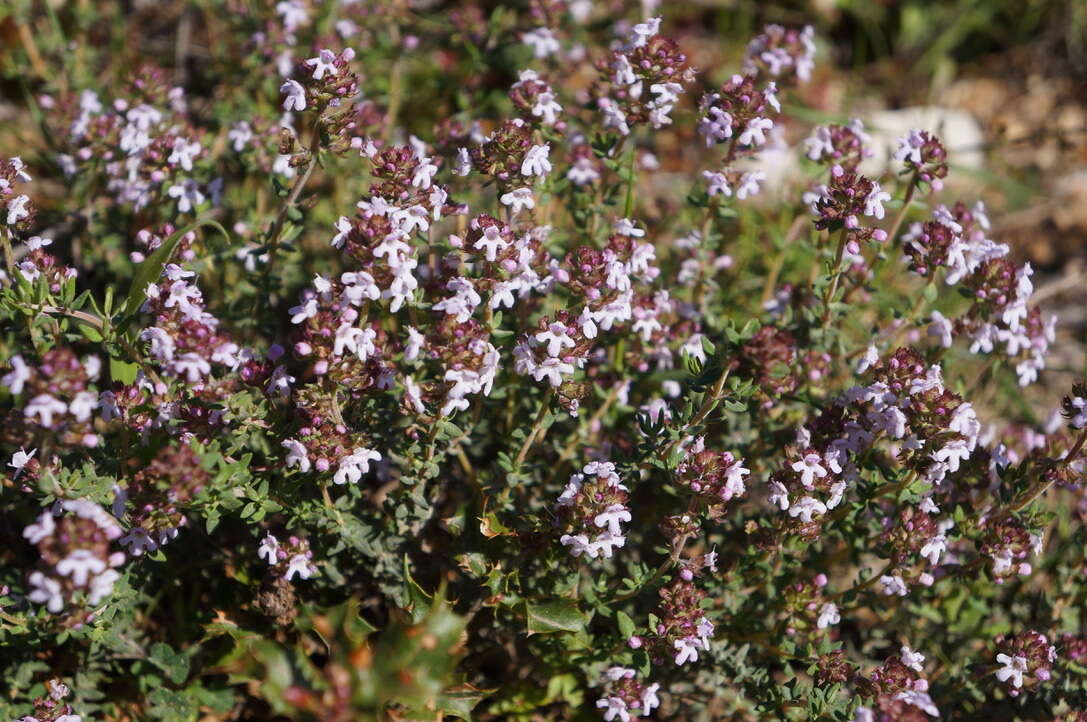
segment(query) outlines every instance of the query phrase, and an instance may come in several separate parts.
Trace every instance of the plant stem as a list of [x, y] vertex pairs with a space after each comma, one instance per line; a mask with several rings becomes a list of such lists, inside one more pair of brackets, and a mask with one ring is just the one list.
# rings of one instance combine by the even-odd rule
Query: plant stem
[[605, 398], [588, 422], [579, 429], [579, 433], [572, 439], [564, 449], [559, 458], [556, 468], [560, 468], [566, 462], [573, 457], [574, 452], [583, 434], [582, 430], [587, 428], [591, 431], [596, 424], [601, 421], [608, 410], [618, 397], [619, 389], [619, 385], [613, 385]]
[[678, 561], [679, 554], [681, 553], [690, 535], [685, 535], [678, 540], [677, 549], [674, 548], [672, 554], [669, 555], [640, 586], [624, 594], [619, 595], [612, 600], [612, 603], [621, 602], [636, 596], [650, 586]]
[[[684, 534], [675, 542], [671, 554], [657, 568], [644, 583], [637, 588], [614, 599], [615, 602], [626, 600], [634, 596], [650, 585], [673, 566], [678, 563], [687, 542], [692, 534]], [[690, 429], [701, 424], [713, 410], [722, 393], [725, 384], [730, 373], [730, 369], [725, 369], [711, 391], [706, 395], [698, 411], [686, 428]], [[666, 462], [684, 437], [682, 436], [670, 443], [663, 453], [663, 458]], [[688, 505], [688, 513], [693, 512], [694, 501], [693, 496]]]
[[9, 278], [14, 282], [14, 272], [15, 265], [9, 230], [4, 229], [0, 234], [0, 241], [2, 241], [4, 260]]
[[[718, 200], [716, 196], [708, 201], [702, 223], [700, 227], [700, 242], [705, 244], [712, 227], [718, 204]], [[700, 265], [700, 269], [698, 278], [693, 293], [693, 305], [701, 311], [706, 277], [705, 271]]]
[[[688, 533], [681, 536], [674, 544], [670, 554], [641, 585], [634, 589], [613, 599], [613, 603], [624, 601], [637, 595], [650, 586], [665, 573], [679, 562], [683, 551], [692, 534]], [[688, 506], [688, 513], [692, 510], [693, 504], [693, 500]]]
[[[300, 195], [311, 176], [316, 166], [321, 143], [321, 135], [316, 126], [313, 130], [314, 136], [308, 151], [309, 156], [302, 174], [298, 176], [274, 221], [268, 232], [266, 244], [270, 246], [268, 260], [262, 272], [259, 286], [263, 288], [272, 272], [280, 244], [279, 239], [289, 213], [296, 204]], [[260, 295], [255, 296], [255, 302], [259, 303]]]
[[[403, 90], [402, 76], [403, 72], [403, 53], [398, 53], [390, 71], [385, 133], [385, 141], [391, 141], [395, 132], [396, 127], [402, 102]], [[401, 41], [398, 28], [394, 26], [391, 35], [391, 40], [394, 45], [399, 45]]]
[[[686, 545], [694, 533], [685, 533], [673, 542], [672, 550], [668, 556], [640, 586], [626, 593], [615, 598], [614, 602], [623, 601], [632, 597], [649, 587], [668, 570], [679, 563]], [[691, 514], [695, 513], [696, 499], [692, 495], [688, 500], [686, 513]]]
[[632, 148], [630, 152], [630, 157], [627, 170], [628, 172], [626, 195], [624, 207], [624, 218], [631, 218], [633, 210], [634, 197], [633, 193], [635, 182], [635, 172], [636, 148]]
[[891, 571], [894, 566], [894, 561], [889, 561], [883, 569], [862, 582], [856, 584], [848, 590], [839, 593], [830, 598], [837, 599], [849, 593], [858, 593], [866, 589], [876, 583], [881, 577], [886, 575]]
[[433, 459], [436, 447], [435, 442], [439, 429], [439, 427], [436, 418], [435, 421], [432, 425], [427, 437], [427, 452], [426, 461], [429, 462]]
[[915, 172], [911, 177], [902, 205], [892, 225], [887, 238], [888, 243], [893, 243], [908, 211], [909, 206], [912, 200], [919, 178], [919, 173]]
[[789, 247], [796, 239], [802, 230], [809, 222], [805, 216], [797, 216], [788, 229], [783, 239], [782, 250], [775, 258], [764, 283], [761, 298], [763, 302], [769, 301], [773, 296], [778, 278], [784, 266]]
[[[31, 306], [29, 309], [52, 316], [61, 315], [71, 317], [94, 327], [105, 334], [107, 324], [100, 318], [82, 311], [67, 309], [49, 305], [41, 305], [39, 306]], [[113, 338], [136, 364], [140, 365], [149, 378], [157, 385], [164, 383], [154, 369], [144, 363], [141, 355], [123, 335], [117, 333]]]
[[80, 311], [65, 309], [49, 305], [43, 305], [39, 306], [29, 306], [30, 310], [51, 315], [65, 315], [85, 322], [95, 327], [100, 330], [104, 330], [105, 323], [96, 316]]
[[839, 237], [834, 263], [834, 269], [832, 279], [823, 300], [824, 310], [822, 321], [824, 328], [829, 321], [831, 313], [831, 303], [838, 287], [841, 275], [841, 266], [848, 235], [848, 228], [843, 228]]
[[[713, 388], [705, 397], [698, 411], [687, 426], [685, 431], [701, 424], [713, 410], [722, 393], [725, 384], [730, 373], [730, 369], [725, 369]], [[668, 459], [682, 441], [684, 436], [681, 436], [668, 445], [662, 455], [663, 460], [667, 463]]]
[[[1005, 518], [1023, 509], [1043, 494], [1055, 483], [1056, 479], [1054, 478], [1038, 485], [1031, 491], [1020, 501], [1014, 504], [1005, 511], [1001, 516]], [[1079, 437], [1065, 458], [1060, 460], [1062, 463], [1069, 464], [1078, 456], [1087, 441], [1087, 429], [1079, 435]]]
[[334, 505], [329, 494], [327, 483], [322, 483], [320, 486], [323, 500], [325, 507], [333, 511], [338, 523], [342, 526], [343, 522], [342, 515]]
[[539, 410], [536, 416], [529, 434], [523, 443], [514, 463], [514, 467], [519, 469], [526, 458], [534, 443], [536, 438], [542, 429], [544, 419], [549, 409], [551, 401], [555, 393], [554, 388], [550, 387], [541, 402]]
[[279, 237], [290, 209], [296, 205], [298, 198], [316, 166], [317, 152], [319, 144], [319, 136], [317, 136], [314, 143], [314, 147], [310, 149], [310, 156], [302, 174], [295, 182], [269, 233], [269, 241], [272, 245], [269, 251], [269, 261], [265, 269], [271, 269], [279, 246]]
[[[605, 184], [602, 178], [598, 183], [593, 215], [589, 229], [589, 235], [590, 239], [595, 239], [602, 213], [597, 212], [604, 199]], [[625, 135], [620, 137], [617, 143], [609, 152], [609, 157], [614, 158], [618, 158], [629, 136]]]

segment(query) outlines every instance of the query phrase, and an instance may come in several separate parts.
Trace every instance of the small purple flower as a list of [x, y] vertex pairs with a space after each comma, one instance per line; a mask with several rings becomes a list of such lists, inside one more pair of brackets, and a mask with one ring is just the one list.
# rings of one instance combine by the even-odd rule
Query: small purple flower
[[280, 86], [280, 92], [286, 96], [282, 106], [287, 112], [304, 110], [307, 106], [305, 90], [301, 84], [292, 79], [289, 79]]

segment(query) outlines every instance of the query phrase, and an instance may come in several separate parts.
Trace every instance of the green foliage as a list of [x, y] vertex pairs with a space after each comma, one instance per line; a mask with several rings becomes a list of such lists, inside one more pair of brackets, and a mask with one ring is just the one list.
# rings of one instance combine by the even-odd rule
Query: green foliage
[[[0, 9], [0, 191], [0, 414], [0, 717], [53, 721], [67, 705], [86, 722], [272, 720], [587, 720], [624, 692], [663, 719], [855, 720], [858, 708], [901, 703], [875, 669], [923, 682], [947, 719], [1054, 720], [1087, 709], [1087, 643], [1083, 639], [1083, 436], [1045, 428], [1051, 407], [1020, 391], [1013, 353], [971, 354], [965, 330], [948, 349], [927, 334], [935, 311], [957, 321], [982, 306], [977, 286], [904, 271], [904, 238], [860, 242], [844, 261], [848, 219], [816, 228], [800, 193], [827, 171], [803, 159], [796, 176], [752, 199], [710, 193], [701, 171], [756, 160], [735, 138], [708, 149], [698, 134], [700, 100], [740, 67], [743, 47], [766, 20], [813, 18], [822, 60], [905, 64], [921, 89], [947, 82], [955, 64], [1049, 26], [1066, 9], [1082, 29], [1085, 14], [1065, 2], [837, 2], [833, 15], [751, 3], [661, 3], [664, 25], [684, 55], [683, 93], [666, 124], [630, 113], [631, 133], [603, 123], [609, 55], [642, 19], [640, 4], [579, 3], [59, 2], [15, 1]], [[801, 458], [842, 420], [869, 345], [878, 345], [882, 374], [907, 344], [919, 368], [942, 368], [941, 398], [925, 432], [898, 437], [880, 429], [848, 459], [846, 491], [806, 523], [773, 500], [770, 484]], [[380, 153], [411, 148], [417, 136], [435, 164], [434, 188], [450, 189], [410, 235], [417, 284], [394, 306], [380, 293], [349, 299], [343, 278], [366, 257], [381, 292], [392, 288], [391, 262], [373, 247], [393, 232], [334, 248], [329, 239], [388, 183], [408, 207], [431, 188]], [[623, 543], [610, 553], [577, 551], [576, 505], [555, 500], [608, 476], [585, 467], [606, 460], [623, 490]], [[514, 116], [528, 124], [522, 145], [547, 145], [554, 171], [536, 180], [512, 162], [513, 173], [455, 175], [461, 146], [477, 151]], [[593, 275], [643, 241], [653, 253], [643, 272], [628, 271], [633, 318], [587, 332], [579, 314], [608, 284]], [[332, 77], [359, 81], [347, 99], [306, 87], [308, 107], [284, 113], [283, 80], [315, 76], [300, 60], [349, 45], [357, 52]], [[935, 451], [968, 435], [951, 429], [947, 409], [967, 399], [993, 432], [939, 484], [922, 473]], [[511, 304], [489, 303], [514, 272], [476, 252], [482, 213], [508, 230], [533, 274]], [[1060, 647], [1047, 679], [1035, 663], [1020, 696], [997, 679], [997, 655], [1031, 629]], [[559, 384], [519, 367], [518, 352], [547, 346], [540, 336], [558, 319], [580, 344]], [[895, 194], [879, 227], [925, 221], [943, 197], [920, 196], [909, 174], [881, 178]], [[818, 107], [832, 80], [802, 90], [779, 83], [790, 127], [844, 120], [847, 109]], [[547, 125], [509, 93], [523, 68], [538, 68], [563, 106], [561, 125]], [[948, 549], [938, 565], [919, 555], [917, 510], [937, 493]], [[481, 296], [466, 322], [438, 306], [461, 273]], [[452, 388], [488, 347], [498, 355], [489, 382], [459, 400]], [[110, 594], [77, 583], [71, 550], [91, 552]], [[735, 462], [750, 474], [725, 495], [692, 485]], [[349, 308], [348, 331], [373, 334], [374, 353], [334, 351]], [[538, 58], [526, 35], [554, 23], [562, 52]], [[1002, 533], [1017, 542], [1016, 570], [996, 571]], [[902, 646], [925, 651], [924, 676], [899, 669]], [[167, 113], [138, 153], [141, 111]], [[516, 213], [501, 197], [523, 183], [535, 206]], [[25, 188], [37, 215], [9, 222], [9, 208]], [[592, 509], [580, 530], [602, 534], [614, 509]], [[64, 421], [46, 422], [39, 396], [62, 400]], [[697, 657], [679, 663], [677, 641], [705, 638]], [[348, 479], [345, 459], [362, 451], [380, 453]], [[27, 530], [96, 520], [75, 536]], [[64, 593], [45, 597], [33, 574], [48, 572]], [[22, 156], [35, 181], [16, 183], [11, 157]], [[201, 149], [188, 163], [168, 159], [190, 139]], [[979, 178], [1016, 195], [1031, 190], [1015, 180]], [[887, 593], [891, 574], [908, 578], [910, 594]], [[850, 435], [885, 409], [848, 417]], [[411, 358], [408, 329], [426, 334], [425, 347]], [[581, 184], [571, 172], [581, 158], [597, 177]], [[623, 102], [663, 94], [647, 82]], [[317, 291], [326, 282], [345, 294], [333, 302]], [[200, 190], [183, 210], [187, 180]], [[645, 236], [617, 231], [623, 217]]]

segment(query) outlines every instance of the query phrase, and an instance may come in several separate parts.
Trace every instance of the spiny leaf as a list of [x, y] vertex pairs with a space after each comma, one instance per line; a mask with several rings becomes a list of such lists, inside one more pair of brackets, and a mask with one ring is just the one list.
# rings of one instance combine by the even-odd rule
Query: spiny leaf
[[555, 601], [539, 602], [526, 601], [526, 609], [528, 635], [562, 632], [579, 632], [584, 631], [587, 619], [573, 600], [553, 600]]

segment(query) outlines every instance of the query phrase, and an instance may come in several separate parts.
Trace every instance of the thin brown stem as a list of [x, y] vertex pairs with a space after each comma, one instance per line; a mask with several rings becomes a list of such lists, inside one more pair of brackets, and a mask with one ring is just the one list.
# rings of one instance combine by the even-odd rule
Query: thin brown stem
[[[1026, 507], [1050, 489], [1056, 481], [1055, 476], [1046, 481], [1040, 483], [1021, 500], [1008, 508], [1001, 516], [1006, 517], [1019, 511]], [[1070, 464], [1081, 452], [1087, 439], [1087, 429], [1080, 434], [1080, 435], [1067, 455], [1059, 461], [1065, 464]]]
[[271, 273], [280, 244], [279, 239], [290, 211], [297, 203], [299, 197], [310, 178], [317, 164], [317, 159], [321, 141], [319, 131], [314, 128], [314, 138], [308, 151], [309, 156], [302, 174], [297, 177], [275, 220], [268, 233], [267, 242], [270, 246], [269, 251], [269, 258], [262, 275], [262, 280], [266, 279]]
[[[385, 141], [391, 141], [395, 132], [403, 97], [403, 65], [404, 61], [402, 53], [398, 53], [393, 63], [390, 71], [385, 126]], [[391, 29], [391, 42], [395, 47], [401, 43], [399, 29], [395, 24]]]
[[[708, 201], [703, 220], [700, 227], [700, 242], [705, 243], [712, 227], [717, 208], [718, 201], [716, 196]], [[705, 273], [705, 269], [700, 267], [700, 270], [693, 294], [693, 301], [695, 308], [702, 309], [702, 304], [706, 278]]]
[[[619, 385], [614, 385], [610, 390], [598, 409], [594, 413], [586, 425], [580, 427], [583, 429], [587, 428], [591, 430], [600, 422], [608, 410], [618, 397], [619, 389]], [[583, 433], [580, 429], [578, 435], [571, 440], [560, 455], [557, 466], [560, 468], [566, 462], [572, 458]]]
[[[88, 324], [103, 332], [107, 331], [107, 323], [100, 318], [82, 311], [62, 308], [50, 305], [30, 306], [30, 309], [42, 313], [52, 316], [67, 316]], [[158, 386], [163, 383], [155, 370], [144, 362], [142, 356], [123, 335], [118, 334], [113, 338], [129, 356], [133, 362], [138, 363], [150, 379]]]
[[327, 484], [322, 484], [320, 485], [324, 506], [333, 512], [339, 524], [343, 525], [343, 518], [338, 509], [334, 506], [329, 493]]
[[831, 304], [836, 293], [840, 281], [841, 273], [841, 267], [848, 236], [849, 228], [843, 228], [840, 234], [835, 256], [833, 276], [823, 300], [824, 310], [822, 321], [824, 328], [829, 321], [831, 314]]
[[810, 221], [804, 216], [797, 216], [791, 224], [784, 237], [781, 251], [776, 257], [765, 280], [761, 297], [764, 302], [769, 301], [773, 296], [777, 281], [784, 266], [789, 247], [796, 239], [802, 230]]
[[[705, 397], [698, 411], [687, 426], [688, 430], [702, 424], [715, 407], [721, 395], [731, 369], [725, 369], [713, 388]], [[666, 462], [671, 455], [683, 440], [684, 435], [682, 435], [668, 445], [663, 453], [662, 458]]]
[[15, 268], [15, 262], [14, 255], [11, 243], [10, 232], [5, 229], [0, 234], [0, 241], [2, 244], [5, 264], [9, 278], [14, 278]]
[[514, 463], [514, 468], [519, 468], [527, 457], [537, 437], [542, 429], [543, 422], [550, 407], [550, 403], [555, 393], [553, 387], [550, 387], [541, 402], [540, 408], [536, 416], [531, 429], [528, 435], [522, 445]]
[[874, 574], [862, 582], [859, 582], [849, 589], [834, 595], [830, 599], [837, 599], [851, 593], [860, 593], [874, 584], [881, 578], [891, 572], [895, 565], [893, 561], [889, 561], [882, 570]]
[[904, 197], [903, 204], [896, 216], [888, 235], [888, 242], [893, 243], [900, 229], [908, 210], [916, 189], [919, 178], [919, 173], [915, 172], [911, 177], [906, 193]]
[[[669, 555], [642, 584], [626, 593], [620, 595], [614, 598], [612, 602], [621, 602], [636, 596], [649, 587], [671, 568], [678, 564], [687, 543], [694, 534], [686, 533], [676, 540]], [[688, 504], [688, 514], [694, 511], [694, 498], [692, 497]]]

